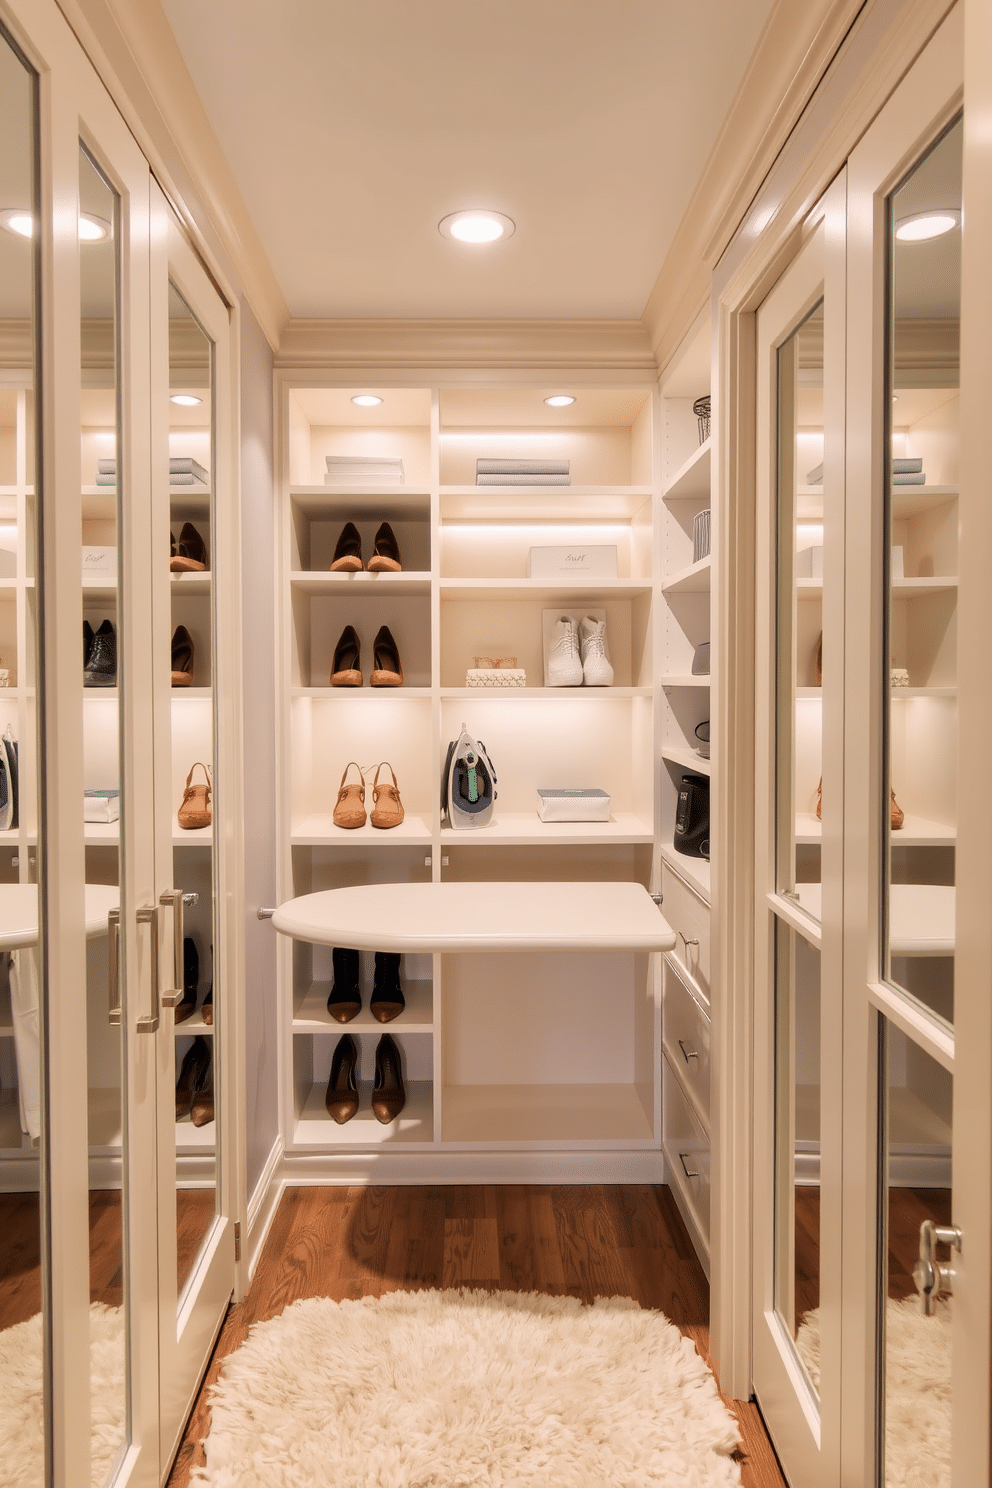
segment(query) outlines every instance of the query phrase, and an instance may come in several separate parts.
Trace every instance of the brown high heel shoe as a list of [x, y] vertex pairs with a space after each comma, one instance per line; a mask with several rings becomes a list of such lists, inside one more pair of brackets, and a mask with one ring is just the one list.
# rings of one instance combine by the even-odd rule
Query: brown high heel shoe
[[329, 1114], [336, 1123], [343, 1124], [353, 1118], [359, 1109], [359, 1095], [356, 1074], [358, 1047], [352, 1036], [346, 1034], [337, 1042], [332, 1059], [328, 1083], [325, 1095], [325, 1105]]
[[360, 667], [360, 640], [353, 626], [348, 625], [343, 630], [335, 648], [330, 676], [330, 686], [350, 686], [359, 687], [364, 684]]
[[[344, 771], [332, 817], [333, 823], [337, 826], [348, 830], [357, 829], [365, 825], [367, 814], [365, 806], [365, 784], [360, 765], [350, 760]], [[359, 771], [359, 782], [345, 785], [345, 781], [349, 770], [353, 764]]]
[[376, 533], [374, 541], [374, 552], [368, 563], [368, 572], [386, 571], [399, 572], [402, 568], [398, 544], [394, 532], [388, 522], [383, 522]]
[[384, 1034], [377, 1045], [375, 1057], [375, 1079], [371, 1105], [374, 1114], [381, 1124], [387, 1124], [396, 1119], [405, 1106], [406, 1096], [399, 1049], [389, 1034]]
[[194, 1098], [205, 1089], [211, 1066], [211, 1051], [209, 1043], [204, 1037], [198, 1035], [184, 1057], [175, 1091], [176, 1111], [176, 1119], [178, 1120], [190, 1113]]
[[207, 554], [204, 540], [192, 523], [186, 521], [181, 530], [179, 540], [175, 550], [170, 557], [170, 572], [185, 572], [204, 571], [208, 569]]
[[[376, 772], [373, 782], [373, 808], [369, 818], [371, 825], [376, 828], [389, 829], [401, 824], [405, 815], [394, 770], [388, 762], [382, 762], [376, 768]], [[379, 784], [379, 773], [383, 767], [388, 768], [392, 777], [392, 784]]]
[[184, 625], [179, 625], [173, 635], [171, 645], [171, 686], [176, 687], [188, 687], [194, 684], [194, 645], [190, 634]]
[[397, 687], [403, 685], [404, 675], [396, 643], [388, 627], [384, 625], [377, 632], [373, 645], [374, 664], [370, 677], [370, 685], [374, 687]]
[[344, 526], [338, 540], [330, 567], [331, 572], [357, 572], [363, 569], [361, 536], [356, 526], [350, 520]]

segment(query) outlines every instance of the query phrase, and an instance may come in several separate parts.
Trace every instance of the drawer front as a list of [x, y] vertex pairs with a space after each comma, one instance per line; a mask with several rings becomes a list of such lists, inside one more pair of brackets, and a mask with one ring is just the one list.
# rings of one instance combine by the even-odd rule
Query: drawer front
[[693, 1112], [666, 1059], [663, 1063], [664, 1150], [668, 1169], [686, 1199], [707, 1246], [710, 1233], [710, 1152], [708, 1139]]
[[676, 968], [666, 955], [664, 970], [663, 1042], [668, 1058], [678, 1072], [683, 1084], [691, 1093], [697, 1112], [703, 1119], [703, 1124], [708, 1130], [710, 1090], [710, 1019], [682, 981]]
[[677, 941], [674, 954], [706, 997], [710, 997], [710, 910], [667, 863], [662, 863], [662, 914], [676, 933]]

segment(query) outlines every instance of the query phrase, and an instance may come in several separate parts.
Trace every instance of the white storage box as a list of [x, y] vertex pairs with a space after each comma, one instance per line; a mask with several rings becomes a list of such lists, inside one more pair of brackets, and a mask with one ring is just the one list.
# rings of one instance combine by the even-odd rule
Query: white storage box
[[529, 551], [528, 578], [618, 578], [617, 545], [582, 544], [568, 547], [548, 546], [531, 547]]
[[537, 793], [539, 800], [538, 813], [542, 822], [607, 822], [610, 818], [611, 796], [601, 789], [538, 788]]
[[796, 557], [796, 577], [823, 579], [823, 545], [815, 545], [798, 551]]
[[117, 546], [83, 546], [82, 548], [82, 570], [84, 578], [89, 575], [116, 576], [117, 572]]
[[119, 790], [85, 790], [84, 795], [84, 821], [91, 823], [111, 823], [117, 821], [120, 815]]

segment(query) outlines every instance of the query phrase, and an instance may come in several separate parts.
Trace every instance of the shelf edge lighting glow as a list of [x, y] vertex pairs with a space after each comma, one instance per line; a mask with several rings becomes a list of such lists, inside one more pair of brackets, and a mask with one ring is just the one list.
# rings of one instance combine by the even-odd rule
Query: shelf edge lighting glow
[[380, 405], [383, 401], [382, 397], [372, 394], [355, 395], [351, 399], [352, 403], [361, 407], [371, 407]]
[[957, 209], [948, 208], [918, 213], [899, 219], [896, 224], [895, 235], [900, 242], [925, 242], [948, 233], [960, 224], [961, 214]]
[[503, 214], [489, 210], [475, 209], [449, 214], [438, 223], [439, 231], [443, 236], [474, 245], [484, 245], [510, 237], [515, 230], [514, 221]]
[[[32, 238], [34, 230], [34, 223], [30, 212], [25, 209], [9, 208], [0, 210], [0, 227], [15, 235], [26, 238]], [[95, 242], [107, 240], [112, 234], [112, 227], [108, 221], [87, 213], [80, 213], [78, 220], [78, 234], [80, 242]]]

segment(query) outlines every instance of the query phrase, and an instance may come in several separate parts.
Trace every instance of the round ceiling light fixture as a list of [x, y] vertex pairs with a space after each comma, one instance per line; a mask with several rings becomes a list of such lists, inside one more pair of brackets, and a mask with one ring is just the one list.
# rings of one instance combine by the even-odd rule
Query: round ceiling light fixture
[[78, 220], [78, 231], [79, 241], [89, 243], [103, 241], [109, 239], [112, 234], [111, 223], [92, 214], [80, 212]]
[[514, 221], [503, 214], [488, 210], [474, 209], [452, 213], [442, 219], [438, 225], [440, 233], [444, 236], [462, 242], [475, 245], [484, 245], [508, 238], [515, 230]]
[[361, 394], [356, 395], [351, 398], [352, 403], [361, 407], [372, 407], [380, 405], [383, 401], [382, 397], [372, 394]]
[[170, 401], [179, 406], [186, 407], [193, 407], [198, 405], [203, 401], [200, 397], [192, 394], [182, 393], [170, 395]]
[[896, 223], [895, 236], [900, 242], [926, 242], [943, 235], [960, 225], [961, 213], [958, 209], [946, 208], [914, 214], [898, 219]]
[[[25, 238], [33, 238], [34, 222], [32, 215], [28, 210], [20, 208], [0, 209], [0, 227], [13, 234]], [[96, 242], [108, 239], [112, 234], [111, 223], [91, 214], [81, 213], [78, 219], [78, 236], [80, 242]]]
[[551, 407], [557, 408], [569, 406], [576, 401], [575, 397], [571, 395], [560, 394], [548, 397], [544, 399], [545, 404]]

